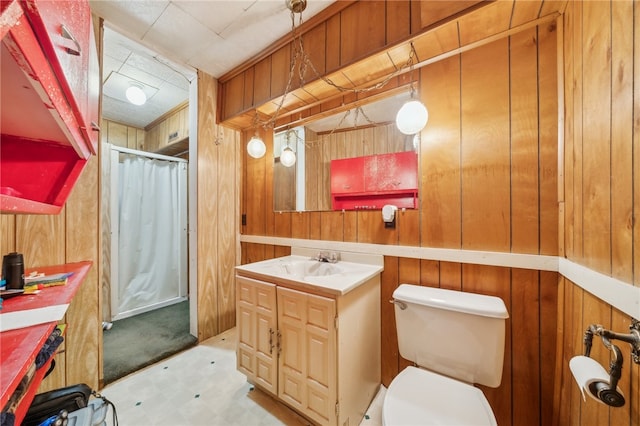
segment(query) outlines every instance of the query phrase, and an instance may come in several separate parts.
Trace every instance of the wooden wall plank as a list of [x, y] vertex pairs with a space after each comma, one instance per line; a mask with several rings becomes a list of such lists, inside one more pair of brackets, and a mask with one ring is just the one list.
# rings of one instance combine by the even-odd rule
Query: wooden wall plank
[[392, 380], [399, 372], [399, 356], [394, 308], [394, 306], [388, 302], [392, 297], [393, 292], [398, 285], [399, 276], [398, 263], [398, 258], [387, 256], [384, 259], [384, 269], [381, 275], [381, 299], [380, 303], [381, 309], [381, 381], [384, 386], [388, 387]]
[[[25, 266], [25, 268], [33, 268], [41, 266], [53, 265], [57, 265], [65, 263], [65, 235], [66, 223], [63, 209], [59, 215], [20, 215], [16, 216], [16, 233], [18, 236], [16, 243], [16, 251], [23, 254]], [[73, 189], [70, 196], [74, 195]]]
[[4, 255], [5, 254], [15, 251], [16, 239], [16, 231], [15, 227], [16, 221], [16, 215], [6, 215], [2, 214], [4, 215], [0, 215], [0, 229], [3, 231], [0, 234], [0, 254]]
[[[640, 149], [633, 149], [633, 167], [635, 172], [633, 176], [634, 181], [633, 184], [633, 215], [634, 219], [633, 234], [633, 245], [634, 249], [633, 264], [633, 279], [632, 283], [637, 286], [640, 286], [640, 226], [637, 219], [640, 218]], [[634, 89], [633, 96], [633, 141], [637, 143], [640, 139], [640, 91]], [[634, 25], [633, 66], [633, 70], [640, 70], [640, 31], [637, 31]], [[634, 22], [640, 22], [640, 7], [634, 7]], [[634, 74], [634, 87], [637, 87], [636, 74]], [[640, 412], [640, 400], [637, 406], [637, 412]], [[638, 386], [640, 390], [640, 375], [638, 375]], [[640, 395], [640, 391], [635, 394]], [[640, 419], [640, 414], [636, 417]]]
[[611, 49], [612, 61], [611, 88], [612, 92], [611, 119], [611, 161], [615, 166], [611, 168], [611, 252], [612, 276], [629, 283], [633, 282], [633, 157], [633, 92], [633, 15], [633, 4], [629, 2], [611, 2], [612, 17], [611, 28], [620, 29], [612, 32]]
[[214, 142], [217, 134], [215, 119], [216, 82], [211, 76], [199, 71], [198, 76], [198, 141], [197, 159], [198, 163], [198, 188], [198, 209], [197, 216], [198, 224], [197, 245], [198, 253], [207, 253], [207, 257], [199, 256], [197, 264], [198, 288], [197, 300], [198, 312], [198, 340], [202, 341], [217, 334], [219, 326], [217, 315], [211, 315], [210, 312], [216, 312], [218, 305], [218, 290], [217, 263], [209, 259], [217, 259], [220, 253], [215, 228], [219, 222], [218, 215], [217, 198], [211, 194], [216, 194], [218, 188], [217, 169], [219, 152]]
[[325, 51], [325, 59], [326, 73], [328, 74], [338, 69], [341, 64], [340, 60], [342, 47], [340, 40], [341, 17], [339, 13], [327, 19], [326, 24], [326, 43], [324, 47]]
[[[549, 361], [556, 358], [559, 327], [558, 322], [558, 316], [563, 314], [559, 310], [558, 293], [559, 274], [554, 272], [540, 271], [539, 276], [539, 299], [538, 304], [540, 323], [539, 351], [540, 365], [539, 375], [540, 385], [540, 425], [552, 425], [554, 417], [554, 391], [557, 378], [555, 374], [555, 364]], [[514, 404], [514, 411], [519, 410], [519, 406]]]
[[[271, 92], [269, 83], [271, 80], [271, 57], [266, 57], [266, 58], [257, 63], [254, 67], [253, 97], [254, 105], [264, 103], [271, 98]], [[225, 94], [225, 99], [229, 95]]]
[[411, 1], [405, 0], [396, 0], [398, 1], [386, 2], [386, 32], [385, 39], [387, 45], [392, 44], [406, 38], [410, 35], [410, 25], [405, 24], [410, 21], [411, 5]]
[[[464, 264], [462, 268], [462, 290], [466, 292], [485, 294], [500, 297], [505, 303], [510, 315], [514, 315], [512, 306], [510, 290], [511, 284], [511, 272], [509, 268], [503, 268], [480, 265]], [[480, 386], [488, 400], [494, 412], [498, 424], [512, 424], [513, 409], [512, 404], [513, 399], [512, 388], [512, 359], [515, 355], [508, 349], [513, 347], [512, 326], [514, 319], [509, 319], [506, 324], [505, 348], [503, 370], [503, 379], [501, 385], [497, 388], [489, 388], [485, 386]], [[517, 356], [526, 356], [519, 348]], [[522, 410], [526, 407], [518, 407], [518, 410]]]
[[75, 186], [65, 208], [67, 226], [65, 230], [65, 263], [93, 260], [93, 265], [75, 296], [66, 314], [66, 320], [69, 325], [65, 338], [66, 343], [64, 356], [66, 365], [73, 367], [66, 369], [65, 384], [85, 383], [93, 389], [99, 388], [99, 378], [96, 372], [96, 365], [101, 372], [102, 324], [102, 295], [99, 277], [99, 271], [101, 258], [99, 254], [100, 240], [99, 230], [100, 204], [94, 201], [99, 199], [100, 189], [99, 166], [100, 162], [97, 157], [92, 157]]
[[297, 212], [291, 216], [291, 238], [308, 239], [309, 237], [309, 215], [305, 214], [301, 212]]
[[[373, 0], [368, 2], [356, 2], [344, 9], [340, 14], [340, 44], [341, 48], [340, 63], [342, 67], [364, 57], [368, 54], [384, 47], [385, 43], [385, 1]], [[362, 19], [363, 15], [368, 18]]]
[[429, 111], [429, 121], [421, 135], [420, 162], [421, 245], [433, 247], [446, 247], [457, 248], [461, 247], [461, 177], [460, 156], [461, 142], [460, 126], [460, 56], [454, 56], [421, 69], [420, 95]]
[[532, 112], [537, 111], [539, 98], [538, 93], [538, 63], [537, 59], [538, 41], [537, 28], [532, 28], [514, 35], [510, 39], [510, 82], [511, 100], [510, 104], [511, 126], [511, 248], [514, 252], [538, 254], [540, 249], [539, 236], [539, 221], [542, 213], [539, 201], [539, 172], [538, 163], [541, 142], [538, 135], [539, 124], [537, 118]]
[[585, 265], [597, 271], [607, 274], [611, 268], [610, 190], [610, 114], [603, 114], [603, 105], [611, 106], [611, 75], [610, 32], [601, 32], [600, 22], [610, 22], [610, 4], [606, 2], [583, 2], [583, 36], [582, 40], [584, 76], [583, 87], [582, 114], [587, 131], [583, 132], [583, 168], [582, 211], [584, 220], [582, 225]]
[[[539, 189], [540, 221], [539, 253], [546, 255], [557, 255], [559, 250], [558, 231], [558, 153], [558, 79], [556, 73], [545, 73], [541, 72], [538, 77], [539, 119], [538, 125], [539, 131]], [[557, 49], [557, 33], [556, 22], [551, 22], [544, 25], [539, 26], [537, 31], [538, 45], [538, 66], [540, 70], [551, 69], [557, 69], [557, 61], [555, 53]]]
[[500, 251], [508, 251], [510, 243], [510, 175], [508, 57], [508, 39], [503, 39], [462, 54], [461, 86], [462, 100], [462, 145], [461, 149], [462, 189], [462, 247], [466, 249], [476, 249]]
[[224, 107], [222, 114], [225, 117], [232, 116], [240, 112], [244, 109], [244, 102], [245, 96], [244, 92], [245, 88], [245, 78], [244, 74], [236, 76], [224, 85], [224, 94], [225, 102], [223, 103]]
[[287, 88], [287, 84], [291, 84], [288, 80], [289, 76], [291, 73], [291, 61], [292, 63], [291, 45], [288, 44], [275, 52], [271, 55], [271, 85], [271, 95], [285, 93], [285, 89]]
[[540, 404], [541, 392], [536, 390], [540, 388], [541, 378], [541, 363], [539, 347], [541, 342], [539, 300], [540, 295], [539, 272], [534, 270], [515, 269], [511, 271], [513, 283], [510, 308], [512, 346], [518, 349], [518, 356], [512, 356], [511, 385], [514, 411], [517, 406], [518, 425], [539, 425], [541, 418]]
[[[215, 228], [217, 253], [215, 260], [217, 273], [216, 279], [217, 301], [217, 308], [215, 312], [219, 322], [216, 335], [233, 327], [236, 323], [235, 298], [235, 272], [234, 267], [237, 263], [236, 254], [236, 247], [239, 212], [237, 197], [239, 185], [239, 137], [238, 133], [229, 129], [222, 129], [222, 142], [218, 144], [213, 144], [217, 151], [216, 178], [216, 194], [215, 199], [217, 212], [216, 213], [216, 221], [205, 223], [205, 232], [207, 227]], [[222, 223], [225, 226], [217, 226]]]

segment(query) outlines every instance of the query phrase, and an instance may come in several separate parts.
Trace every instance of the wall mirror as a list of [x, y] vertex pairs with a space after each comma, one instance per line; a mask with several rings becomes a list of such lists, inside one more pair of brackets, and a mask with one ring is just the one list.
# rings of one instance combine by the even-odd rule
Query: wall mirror
[[[331, 187], [331, 161], [334, 160], [411, 151], [415, 153], [419, 149], [418, 135], [405, 135], [398, 130], [395, 123], [396, 113], [404, 103], [410, 99], [410, 93], [406, 90], [391, 96], [310, 122], [298, 127], [277, 131], [274, 135], [274, 178], [274, 211], [333, 211]], [[370, 205], [359, 205], [355, 208], [378, 208]]]

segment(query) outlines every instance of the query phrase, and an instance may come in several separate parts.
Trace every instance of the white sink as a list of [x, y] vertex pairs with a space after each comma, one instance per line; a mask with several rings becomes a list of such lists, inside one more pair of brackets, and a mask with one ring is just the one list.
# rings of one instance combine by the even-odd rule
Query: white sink
[[282, 262], [275, 265], [275, 267], [281, 269], [279, 272], [286, 275], [298, 277], [324, 276], [328, 276], [340, 274], [346, 271], [344, 267], [338, 264], [321, 262], [313, 259], [306, 260], [293, 260], [289, 262]]
[[238, 266], [236, 268], [237, 274], [269, 281], [274, 280], [280, 281], [285, 280], [291, 283], [339, 294], [344, 294], [378, 274], [383, 270], [383, 259], [381, 255], [358, 254], [352, 254], [341, 252], [340, 259], [337, 263], [322, 262], [311, 258], [314, 253], [292, 249], [292, 255]]

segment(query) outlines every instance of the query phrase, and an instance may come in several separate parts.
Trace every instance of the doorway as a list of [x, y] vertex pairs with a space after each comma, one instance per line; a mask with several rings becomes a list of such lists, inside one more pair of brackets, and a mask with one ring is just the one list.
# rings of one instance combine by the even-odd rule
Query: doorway
[[[104, 30], [101, 150], [103, 263], [102, 303], [103, 337], [103, 377], [107, 383], [194, 344], [197, 340], [197, 301], [194, 245], [195, 221], [195, 163], [188, 162], [189, 152], [197, 146], [196, 129], [197, 80], [195, 71], [176, 64], [105, 26]], [[137, 214], [120, 218], [123, 182], [130, 186], [135, 183], [156, 184], [155, 188], [139, 187], [132, 198], [153, 194], [152, 199], [167, 197], [173, 200], [168, 204], [146, 208], [132, 203], [129, 210]], [[127, 100], [125, 92], [130, 85], [140, 87], [146, 95], [146, 104], [136, 105]], [[169, 188], [180, 187], [178, 195], [169, 197]], [[150, 340], [142, 342], [141, 335], [146, 339], [154, 338], [160, 346], [154, 346]], [[134, 367], [122, 368], [124, 364], [136, 359]], [[133, 337], [116, 336], [127, 330]], [[137, 243], [149, 245], [146, 253]], [[178, 218], [178, 225], [168, 223]], [[111, 370], [113, 365], [118, 365], [118, 371]], [[169, 177], [175, 173], [175, 181]]]

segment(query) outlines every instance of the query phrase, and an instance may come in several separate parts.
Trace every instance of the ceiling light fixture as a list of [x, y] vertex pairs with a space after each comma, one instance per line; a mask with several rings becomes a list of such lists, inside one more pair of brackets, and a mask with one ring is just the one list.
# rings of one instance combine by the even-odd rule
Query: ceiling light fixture
[[428, 120], [428, 112], [423, 103], [416, 99], [412, 99], [404, 104], [397, 113], [396, 118], [396, 126], [400, 132], [406, 135], [414, 135], [420, 132], [425, 127]]
[[290, 167], [294, 165], [296, 161], [296, 155], [290, 146], [290, 138], [292, 131], [297, 139], [297, 134], [295, 130], [289, 129], [286, 134], [286, 145], [283, 149], [280, 156], [280, 163], [286, 167]]
[[397, 113], [396, 118], [396, 125], [399, 131], [406, 135], [414, 135], [420, 132], [425, 127], [428, 120], [428, 113], [427, 109], [423, 103], [415, 98], [415, 91], [413, 83], [413, 59], [416, 54], [412, 43], [411, 45], [410, 64], [410, 97], [411, 99], [404, 104]]
[[[347, 92], [358, 94], [382, 89], [393, 78], [405, 72], [410, 67], [410, 82], [412, 100], [403, 105], [397, 115], [396, 120], [399, 130], [406, 134], [415, 134], [422, 130], [426, 124], [428, 117], [428, 113], [425, 106], [418, 100], [413, 98], [415, 92], [413, 86], [413, 65], [417, 55], [412, 43], [408, 61], [401, 65], [379, 82], [367, 87], [344, 87], [335, 83], [329, 78], [320, 74], [315, 67], [304, 50], [302, 36], [297, 34], [295, 14], [300, 13], [298, 25], [302, 25], [302, 12], [306, 8], [307, 0], [285, 0], [285, 5], [290, 11], [292, 26], [292, 58], [287, 83], [274, 112], [267, 121], [261, 124], [264, 129], [275, 128], [277, 119], [284, 104], [286, 98], [291, 89], [293, 78], [296, 74], [302, 88], [304, 84], [306, 71], [310, 69], [315, 77], [342, 92]], [[257, 135], [257, 128], [259, 122], [257, 108], [253, 124], [256, 129], [256, 134], [247, 145], [248, 152], [251, 147], [258, 156], [249, 153], [255, 158], [259, 158], [267, 152], [264, 143]], [[295, 163], [295, 154], [292, 150], [293, 158]], [[286, 154], [286, 158], [291, 154]], [[280, 155], [284, 154], [285, 149]]]
[[290, 167], [294, 165], [296, 161], [296, 156], [292, 149], [289, 147], [287, 147], [282, 150], [280, 158], [280, 162], [283, 166], [288, 167]]
[[130, 103], [134, 104], [139, 106], [145, 104], [147, 98], [145, 93], [140, 85], [133, 83], [132, 82], [126, 90], [125, 94]]
[[266, 152], [266, 146], [262, 140], [255, 134], [250, 140], [247, 145], [247, 151], [250, 156], [254, 158], [260, 158], [264, 156]]
[[250, 140], [247, 145], [247, 151], [250, 156], [257, 159], [261, 158], [265, 155], [266, 151], [266, 146], [263, 140], [259, 137], [258, 132], [258, 127], [259, 119], [257, 109], [255, 115], [253, 119], [253, 126], [255, 130], [254, 136]]

